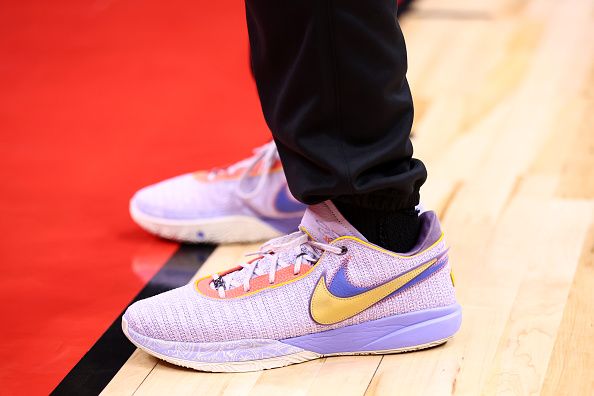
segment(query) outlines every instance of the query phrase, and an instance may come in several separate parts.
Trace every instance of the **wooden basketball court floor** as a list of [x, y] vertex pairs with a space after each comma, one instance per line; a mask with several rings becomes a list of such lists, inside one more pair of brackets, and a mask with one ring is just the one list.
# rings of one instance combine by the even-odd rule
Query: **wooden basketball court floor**
[[[416, 103], [415, 154], [428, 165], [429, 179], [421, 194], [424, 204], [440, 212], [451, 247], [451, 257], [464, 318], [460, 332], [444, 346], [419, 352], [391, 356], [335, 357], [268, 371], [236, 374], [200, 373], [163, 363], [137, 349], [105, 389], [103, 395], [379, 395], [510, 394], [585, 395], [594, 393], [594, 3], [588, 0], [538, 1], [419, 0], [402, 22], [409, 50], [409, 78]], [[199, 271], [200, 276], [231, 266], [255, 245], [219, 246]]]

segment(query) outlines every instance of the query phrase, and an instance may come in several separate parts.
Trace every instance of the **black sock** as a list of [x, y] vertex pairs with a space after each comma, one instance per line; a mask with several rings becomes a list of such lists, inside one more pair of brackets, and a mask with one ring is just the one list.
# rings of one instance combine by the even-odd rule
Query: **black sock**
[[405, 209], [394, 210], [383, 208], [374, 208], [364, 207], [345, 202], [341, 200], [333, 200], [333, 202], [344, 217], [362, 234], [371, 242], [391, 251], [398, 252], [407, 252], [416, 244], [420, 229], [420, 220], [417, 212], [414, 207]]

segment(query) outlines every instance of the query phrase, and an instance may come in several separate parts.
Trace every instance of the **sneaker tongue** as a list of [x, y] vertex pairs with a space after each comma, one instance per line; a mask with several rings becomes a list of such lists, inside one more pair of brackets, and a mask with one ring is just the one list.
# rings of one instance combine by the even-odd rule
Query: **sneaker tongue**
[[359, 232], [343, 217], [335, 206], [331, 201], [325, 201], [319, 204], [309, 206], [306, 210], [299, 228], [308, 233], [316, 241], [324, 243], [328, 243], [340, 236], [353, 236], [367, 242], [365, 237]]

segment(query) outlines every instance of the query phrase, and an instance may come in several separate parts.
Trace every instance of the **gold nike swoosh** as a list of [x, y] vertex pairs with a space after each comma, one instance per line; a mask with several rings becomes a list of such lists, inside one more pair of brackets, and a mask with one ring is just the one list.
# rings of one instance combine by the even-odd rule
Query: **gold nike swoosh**
[[320, 278], [314, 290], [310, 303], [310, 312], [312, 317], [317, 323], [328, 325], [337, 323], [354, 316], [370, 307], [401, 288], [414, 279], [437, 262], [436, 258], [409, 271], [386, 283], [352, 297], [338, 297], [332, 294], [328, 289], [326, 284], [325, 275]]

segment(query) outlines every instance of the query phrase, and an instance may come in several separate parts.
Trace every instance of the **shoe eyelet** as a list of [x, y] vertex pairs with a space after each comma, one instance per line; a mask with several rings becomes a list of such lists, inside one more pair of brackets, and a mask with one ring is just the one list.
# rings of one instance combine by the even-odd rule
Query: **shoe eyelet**
[[341, 246], [341, 253], [340, 251], [339, 255], [343, 255], [347, 253], [348, 252], [348, 248], [345, 246]]

